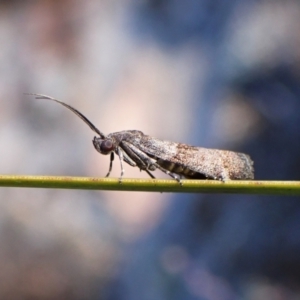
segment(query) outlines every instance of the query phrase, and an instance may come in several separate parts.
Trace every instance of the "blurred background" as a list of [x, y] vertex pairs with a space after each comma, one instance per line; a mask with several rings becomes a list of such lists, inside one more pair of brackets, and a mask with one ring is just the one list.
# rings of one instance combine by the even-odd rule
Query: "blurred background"
[[[104, 177], [108, 171], [109, 157], [98, 155], [91, 142], [94, 134], [81, 120], [61, 106], [53, 102], [34, 99], [22, 93], [41, 93], [60, 99], [78, 109], [106, 134], [122, 130], [137, 129], [157, 138], [206, 147], [225, 149], [249, 153], [255, 162], [256, 178], [262, 180], [299, 180], [300, 176], [300, 33], [300, 2], [291, 0], [251, 0], [229, 1], [207, 0], [89, 0], [1, 1], [0, 8], [0, 174], [91, 176]], [[98, 299], [125, 300], [200, 299], [207, 300], [256, 299], [300, 299], [300, 203], [298, 197], [278, 197], [234, 195], [177, 195], [173, 194], [0, 188], [0, 299]], [[125, 166], [125, 177], [148, 177], [137, 169]], [[118, 177], [121, 169], [116, 161], [111, 177]], [[158, 170], [155, 177], [165, 177]]]

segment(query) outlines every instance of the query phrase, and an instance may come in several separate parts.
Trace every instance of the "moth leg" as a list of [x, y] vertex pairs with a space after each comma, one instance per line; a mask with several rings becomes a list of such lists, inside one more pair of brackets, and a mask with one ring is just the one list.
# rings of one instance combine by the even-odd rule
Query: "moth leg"
[[137, 166], [137, 165], [134, 160], [131, 159], [128, 155], [122, 148], [118, 147], [115, 151], [119, 157], [121, 168], [121, 175], [119, 179], [119, 183], [121, 183], [123, 175], [124, 175], [125, 169], [124, 170], [123, 165], [122, 161], [124, 161], [129, 164], [129, 165], [133, 167]]
[[[118, 151], [121, 153], [119, 157], [120, 157], [121, 171], [121, 179], [120, 177], [119, 181], [121, 184], [122, 177], [124, 173], [124, 170], [122, 166], [122, 160], [123, 160], [129, 164], [130, 165], [134, 167], [138, 165], [133, 161], [132, 160], [127, 154], [124, 150], [124, 153], [121, 149], [121, 151]], [[155, 177], [151, 172], [146, 169], [145, 170], [151, 178], [155, 178]], [[123, 173], [122, 171], [123, 169]]]
[[123, 155], [123, 151], [121, 149], [117, 148], [117, 153], [119, 157], [121, 169], [121, 174], [119, 179], [119, 183], [123, 182], [122, 181], [122, 180], [124, 173], [123, 163], [122, 162], [124, 158]]
[[155, 177], [151, 172], [146, 169], [147, 170], [145, 170], [150, 177], [154, 179], [155, 179]]
[[124, 150], [127, 155], [130, 155], [131, 158], [137, 162], [137, 164], [141, 171], [145, 171], [151, 178], [155, 178], [155, 177], [148, 169], [152, 170], [153, 172], [156, 168], [154, 163], [152, 159], [146, 154], [142, 151], [136, 148], [135, 146], [131, 145], [127, 145], [126, 141], [125, 144], [123, 141], [122, 145]]
[[131, 166], [134, 167], [138, 166], [137, 165], [127, 154], [124, 150], [122, 153], [123, 153], [123, 160]]
[[179, 175], [177, 175], [161, 167], [160, 165], [156, 164], [155, 164], [158, 169], [159, 169], [166, 174], [173, 178], [179, 183], [181, 184], [179, 185], [182, 185], [181, 176]]
[[[125, 151], [124, 149], [124, 153], [122, 150], [123, 158], [123, 160], [130, 165], [134, 167], [138, 165], [132, 160], [132, 159]], [[145, 170], [147, 173], [151, 178], [155, 178], [155, 177], [151, 172], [146, 169]], [[137, 157], [135, 158], [140, 160], [138, 156], [137, 156], [133, 153], [133, 154]], [[142, 161], [141, 162], [142, 164]]]
[[156, 168], [156, 162], [152, 159], [145, 153], [133, 145], [124, 141], [123, 141], [121, 146], [124, 151], [132, 160], [136, 162], [137, 166], [142, 170], [146, 171], [153, 179], [154, 178], [152, 174], [151, 175], [149, 174], [149, 170], [154, 171]]
[[104, 177], [109, 177], [110, 173], [111, 173], [114, 159], [114, 152], [111, 152], [110, 159], [109, 171], [108, 172], [106, 176]]
[[123, 140], [122, 144], [122, 148], [128, 156], [130, 156], [137, 164], [140, 169], [146, 171], [151, 178], [155, 178], [150, 171], [154, 171], [157, 168], [161, 170], [168, 175], [176, 180], [182, 185], [181, 181], [181, 177], [174, 174], [168, 171], [157, 164], [155, 160], [151, 158], [144, 152], [139, 149], [135, 146]]

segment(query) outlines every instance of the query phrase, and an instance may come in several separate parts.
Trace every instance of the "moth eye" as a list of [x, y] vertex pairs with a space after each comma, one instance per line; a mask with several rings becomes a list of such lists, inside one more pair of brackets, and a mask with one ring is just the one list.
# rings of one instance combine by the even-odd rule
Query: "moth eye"
[[110, 140], [105, 140], [101, 143], [100, 148], [101, 152], [105, 154], [106, 153], [108, 153], [114, 150], [115, 147], [114, 146], [113, 142]]

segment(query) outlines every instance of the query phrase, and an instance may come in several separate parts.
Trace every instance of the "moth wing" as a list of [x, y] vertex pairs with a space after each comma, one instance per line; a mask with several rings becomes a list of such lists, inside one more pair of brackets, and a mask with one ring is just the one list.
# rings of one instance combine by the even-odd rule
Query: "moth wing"
[[162, 167], [170, 171], [184, 176], [188, 178], [200, 178], [198, 179], [209, 178], [226, 180], [231, 179], [253, 179], [254, 177], [253, 162], [247, 154], [229, 151], [190, 146], [185, 144], [159, 140], [150, 136], [144, 135], [137, 146], [151, 157], [155, 158]]
[[[138, 141], [131, 141], [137, 147], [151, 157], [157, 160], [158, 164], [165, 169], [169, 170], [171, 172], [188, 177], [187, 173], [193, 174], [198, 173], [196, 177], [200, 179], [211, 178], [216, 178], [213, 173], [210, 172], [209, 165], [208, 161], [204, 159], [203, 155], [206, 149], [168, 141], [164, 141], [154, 138], [150, 136], [145, 135]], [[199, 161], [201, 161], [201, 165], [199, 167]]]

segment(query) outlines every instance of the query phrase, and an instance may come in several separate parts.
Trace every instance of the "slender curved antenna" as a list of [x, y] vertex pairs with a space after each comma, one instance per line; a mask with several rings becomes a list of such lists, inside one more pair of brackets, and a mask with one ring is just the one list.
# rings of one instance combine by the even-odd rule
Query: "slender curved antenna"
[[25, 94], [27, 95], [31, 95], [35, 96], [36, 99], [41, 99], [52, 100], [66, 107], [74, 113], [81, 119], [95, 132], [102, 138], [105, 138], [105, 135], [98, 129], [82, 114], [77, 110], [69, 105], [63, 102], [53, 98], [52, 97], [40, 94]]

